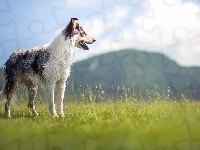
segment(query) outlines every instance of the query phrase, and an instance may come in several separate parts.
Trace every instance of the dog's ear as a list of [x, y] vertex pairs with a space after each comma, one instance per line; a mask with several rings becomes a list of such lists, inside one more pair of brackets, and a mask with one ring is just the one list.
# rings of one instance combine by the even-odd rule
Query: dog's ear
[[71, 29], [72, 31], [76, 30], [76, 26], [77, 22], [76, 20], [79, 20], [76, 18], [71, 18], [70, 25], [71, 25]]
[[65, 39], [67, 39], [67, 37], [71, 37], [76, 33], [77, 29], [76, 30], [77, 26], [77, 23], [78, 25], [77, 20], [79, 19], [75, 18], [71, 18], [71, 20], [68, 25], [67, 25], [63, 31], [64, 36], [65, 34]]

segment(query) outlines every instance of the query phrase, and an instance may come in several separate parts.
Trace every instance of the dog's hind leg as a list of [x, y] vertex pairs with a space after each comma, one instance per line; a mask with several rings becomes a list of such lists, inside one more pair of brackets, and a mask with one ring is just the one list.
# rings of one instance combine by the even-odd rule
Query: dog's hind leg
[[[0, 93], [0, 100], [5, 100], [7, 96], [6, 97], [5, 91], [5, 87]], [[6, 108], [8, 111], [8, 107], [6, 107], [7, 105], [5, 106], [5, 110]], [[10, 117], [10, 113], [9, 111], [8, 117]]]
[[11, 117], [10, 110], [10, 106], [11, 98], [12, 100], [14, 93], [15, 95], [16, 88], [15, 84], [12, 84], [12, 82], [10, 83], [7, 82], [5, 86], [3, 94], [4, 93], [5, 93], [7, 101], [6, 100], [5, 109], [5, 116], [7, 117]]
[[38, 114], [36, 110], [35, 104], [34, 102], [37, 94], [37, 90], [38, 88], [36, 83], [30, 79], [26, 79], [24, 82], [25, 86], [27, 87], [29, 100], [28, 103], [28, 105], [27, 105], [30, 109], [32, 113], [34, 116], [38, 116]]
[[63, 116], [61, 117], [65, 116], [63, 109], [63, 103], [65, 88], [65, 80], [59, 80], [56, 85], [57, 85], [56, 88], [56, 96], [55, 94], [56, 98], [56, 99], [58, 103], [58, 110], [59, 116]]

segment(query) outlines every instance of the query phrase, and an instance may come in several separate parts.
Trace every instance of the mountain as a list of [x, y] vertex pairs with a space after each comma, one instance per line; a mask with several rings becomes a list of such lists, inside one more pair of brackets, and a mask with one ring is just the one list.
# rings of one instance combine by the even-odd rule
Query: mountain
[[93, 57], [83, 61], [75, 63], [72, 68], [72, 72], [71, 74], [70, 81], [73, 81], [75, 85], [84, 85], [88, 84], [95, 85], [101, 84], [101, 87], [108, 92], [112, 92], [113, 87], [116, 88], [122, 85], [131, 89], [135, 91], [138, 95], [142, 95], [147, 91], [152, 91], [151, 94], [159, 93], [165, 96], [169, 95], [173, 98], [179, 98], [183, 97], [195, 99], [196, 98], [200, 98], [200, 67], [183, 67], [179, 65], [174, 61], [161, 54], [157, 53], [152, 53], [139, 51], [131, 49], [132, 50], [123, 50], [115, 52], [112, 52]]
[[[128, 49], [119, 51], [107, 53], [92, 57], [86, 60], [74, 63], [71, 70], [71, 73], [67, 87], [67, 96], [72, 92], [72, 84], [74, 91], [78, 91], [80, 87], [87, 87], [87, 85], [92, 86], [94, 91], [97, 86], [103, 89], [107, 94], [114, 95], [117, 91], [119, 92], [123, 90], [132, 90], [138, 97], [147, 98], [150, 96], [155, 96], [160, 94], [161, 96], [173, 98], [200, 99], [200, 67], [183, 67], [179, 65], [174, 61], [161, 54], [157, 53], [153, 53], [140, 51], [132, 49]], [[0, 71], [0, 87], [2, 87], [3, 75], [2, 68]]]

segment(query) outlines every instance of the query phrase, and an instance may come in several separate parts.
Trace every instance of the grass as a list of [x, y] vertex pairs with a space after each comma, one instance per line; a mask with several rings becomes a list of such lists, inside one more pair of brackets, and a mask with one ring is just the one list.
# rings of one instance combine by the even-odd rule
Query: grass
[[199, 149], [200, 145], [200, 132], [199, 128], [200, 124], [200, 102], [194, 101], [181, 101], [177, 102], [173, 101], [159, 100], [161, 101], [153, 101], [141, 102], [137, 101], [115, 102], [94, 103], [70, 102], [66, 103], [65, 106], [66, 117], [62, 118], [52, 118], [48, 112], [48, 108], [46, 104], [38, 104], [36, 109], [40, 112], [38, 117], [33, 117], [24, 103], [15, 106], [12, 110], [12, 118], [5, 119], [3, 116], [4, 112], [3, 104], [0, 107], [0, 150], [14, 150], [12, 149], [25, 150], [84, 150], [154, 150], [158, 149], [169, 150], [173, 149], [178, 150]]

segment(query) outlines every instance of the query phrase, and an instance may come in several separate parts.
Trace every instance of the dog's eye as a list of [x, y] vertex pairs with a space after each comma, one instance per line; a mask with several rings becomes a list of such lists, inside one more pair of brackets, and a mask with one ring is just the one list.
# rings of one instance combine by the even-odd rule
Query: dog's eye
[[78, 31], [76, 30], [72, 33], [77, 34], [78, 34]]

